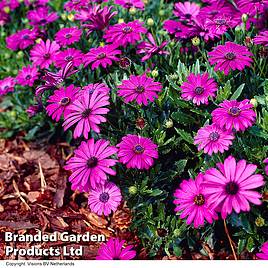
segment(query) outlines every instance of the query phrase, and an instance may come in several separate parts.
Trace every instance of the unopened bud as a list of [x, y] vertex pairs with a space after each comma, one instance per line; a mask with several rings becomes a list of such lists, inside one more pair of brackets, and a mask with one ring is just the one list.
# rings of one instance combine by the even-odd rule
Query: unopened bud
[[154, 24], [154, 20], [152, 18], [148, 18], [147, 21], [147, 25], [149, 26], [153, 26]]

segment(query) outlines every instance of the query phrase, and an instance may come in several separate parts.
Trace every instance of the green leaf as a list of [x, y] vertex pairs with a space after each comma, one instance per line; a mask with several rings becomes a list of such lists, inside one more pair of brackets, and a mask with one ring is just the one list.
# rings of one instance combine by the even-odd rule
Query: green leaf
[[195, 118], [194, 118], [191, 116], [187, 114], [180, 111], [176, 111], [178, 112], [174, 112], [171, 114], [171, 118], [175, 120], [177, 122], [183, 124], [187, 124], [187, 125], [195, 122]]
[[176, 169], [177, 173], [177, 175], [179, 175], [183, 172], [185, 168], [187, 163], [187, 159], [182, 159], [180, 160], [175, 162]]
[[191, 144], [193, 144], [193, 139], [191, 135], [192, 134], [190, 134], [187, 132], [181, 129], [179, 129], [175, 128], [176, 132], [179, 134], [182, 139]]
[[230, 100], [234, 100], [238, 99], [242, 92], [244, 88], [245, 84], [244, 83], [240, 85], [230, 98]]
[[174, 246], [173, 249], [175, 255], [179, 257], [182, 255], [182, 249], [180, 247], [176, 246]]
[[240, 255], [243, 250], [245, 249], [247, 240], [245, 239], [239, 239], [237, 251], [238, 254]]
[[249, 237], [247, 243], [246, 247], [249, 252], [253, 252], [253, 251], [255, 247], [255, 245], [254, 241], [252, 237]]
[[219, 102], [221, 102], [226, 99], [228, 99], [228, 98], [231, 93], [231, 85], [229, 80], [228, 80], [223, 88], [222, 88], [218, 91], [216, 100]]

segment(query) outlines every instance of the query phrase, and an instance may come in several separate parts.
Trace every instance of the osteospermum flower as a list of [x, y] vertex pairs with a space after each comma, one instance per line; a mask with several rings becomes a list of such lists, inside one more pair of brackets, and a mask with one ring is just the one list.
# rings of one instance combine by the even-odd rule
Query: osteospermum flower
[[209, 61], [211, 65], [216, 64], [215, 69], [217, 71], [223, 71], [226, 76], [232, 68], [233, 71], [234, 70], [238, 70], [242, 71], [247, 65], [249, 67], [252, 61], [253, 61], [250, 57], [254, 55], [249, 51], [248, 51], [247, 47], [231, 42], [226, 42], [225, 45], [218, 45], [213, 51], [208, 53], [209, 57]]
[[174, 35], [178, 39], [186, 39], [190, 37], [192, 37], [190, 32], [190, 28], [182, 23], [177, 21], [171, 20], [166, 20], [163, 25], [163, 27], [169, 34]]
[[45, 43], [42, 39], [40, 42], [40, 43], [35, 45], [30, 52], [31, 60], [35, 65], [39, 65], [41, 69], [42, 68], [48, 68], [50, 64], [54, 62], [56, 58], [57, 53], [59, 50], [60, 46], [54, 41], [51, 42], [48, 38]]
[[16, 50], [21, 49], [19, 50], [23, 50], [30, 46], [34, 44], [38, 34], [36, 30], [24, 29], [23, 29], [11, 35], [6, 38], [7, 48], [8, 48], [15, 51]]
[[230, 28], [236, 27], [237, 23], [231, 16], [226, 16], [225, 14], [221, 14], [219, 15], [212, 17], [214, 18], [206, 19], [205, 22], [205, 26], [208, 30], [209, 31], [216, 34], [217, 35], [221, 35], [225, 33]]
[[245, 13], [254, 15], [257, 13], [262, 13], [265, 7], [267, 7], [268, 3], [268, 0], [237, 0], [237, 4], [242, 13]]
[[106, 244], [102, 244], [99, 249], [96, 258], [96, 260], [128, 260], [132, 259], [136, 256], [136, 252], [137, 251], [133, 250], [133, 246], [127, 245], [129, 246], [123, 247], [126, 242], [125, 240], [121, 240], [118, 238], [110, 238]]
[[101, 31], [105, 29], [109, 24], [110, 20], [118, 13], [116, 12], [112, 12], [113, 8], [114, 7], [104, 6], [102, 9], [100, 5], [96, 5], [98, 6], [94, 6], [90, 9], [88, 11], [82, 10], [77, 14], [76, 13], [76, 18], [78, 19], [87, 22], [82, 26], [87, 29], [88, 36], [91, 32], [96, 31]]
[[129, 79], [127, 80], [123, 80], [121, 85], [118, 86], [119, 90], [117, 91], [118, 95], [123, 97], [125, 102], [127, 103], [136, 100], [139, 105], [144, 104], [144, 105], [148, 105], [148, 100], [152, 102], [154, 101], [154, 98], [158, 98], [158, 97], [157, 93], [161, 91], [162, 87], [161, 83], [157, 82], [156, 82], [151, 78], [147, 77], [146, 74], [142, 74], [144, 75], [138, 76], [131, 75]]
[[125, 8], [130, 9], [132, 7], [134, 7], [138, 9], [144, 9], [144, 4], [142, 0], [115, 0], [114, 3], [120, 5]]
[[58, 122], [60, 119], [62, 114], [63, 115], [65, 119], [66, 117], [69, 113], [68, 108], [73, 102], [77, 97], [79, 92], [80, 88], [74, 87], [74, 85], [71, 85], [67, 87], [66, 88], [62, 87], [59, 89], [54, 91], [54, 94], [50, 96], [47, 102], [50, 103], [46, 108], [48, 115], [54, 120]]
[[92, 94], [94, 91], [98, 90], [100, 93], [109, 94], [110, 89], [103, 83], [96, 83], [94, 84], [90, 84], [83, 87], [83, 90], [87, 91], [88, 94]]
[[23, 68], [18, 72], [17, 78], [16, 76], [17, 83], [23, 86], [30, 86], [32, 87], [34, 83], [38, 78], [39, 77], [39, 73], [37, 67], [35, 66], [28, 65], [28, 66], [21, 67]]
[[134, 44], [141, 39], [141, 33], [145, 34], [147, 32], [146, 28], [142, 27], [143, 23], [138, 20], [137, 20], [127, 23], [122, 23], [111, 26], [107, 29], [105, 33], [104, 38], [108, 43], [116, 43], [121, 45], [124, 47], [128, 45], [126, 44]]
[[103, 108], [109, 104], [109, 98], [108, 94], [103, 94], [96, 90], [90, 96], [86, 91], [69, 107], [70, 113], [67, 115], [63, 124], [65, 131], [73, 125], [77, 124], [74, 131], [74, 138], [79, 138], [82, 134], [88, 140], [88, 134], [91, 129], [99, 134], [100, 130], [98, 126], [101, 122], [106, 122], [106, 118], [102, 116], [107, 114], [109, 110], [108, 108]]
[[83, 141], [79, 147], [74, 152], [74, 156], [67, 161], [65, 168], [67, 170], [71, 170], [72, 174], [69, 178], [69, 180], [72, 184], [72, 189], [76, 189], [87, 192], [91, 189], [95, 189], [98, 184], [105, 184], [107, 178], [107, 174], [111, 175], [115, 175], [116, 173], [113, 169], [109, 168], [116, 164], [117, 160], [109, 158], [117, 152], [117, 148], [113, 146], [109, 146], [109, 141], [101, 139], [95, 142], [93, 138], [86, 141], [88, 142]]
[[89, 65], [87, 64], [92, 64], [91, 69], [93, 70], [100, 66], [100, 64], [103, 68], [107, 68], [108, 65], [112, 65], [113, 61], [117, 61], [121, 60], [116, 56], [122, 53], [121, 52], [121, 51], [117, 49], [118, 45], [114, 44], [116, 45], [108, 45], [101, 47], [89, 49], [91, 50], [85, 55], [84, 62], [85, 66]]
[[262, 45], [267, 47], [268, 45], [268, 29], [267, 31], [263, 31], [258, 34], [253, 40], [255, 44]]
[[3, 95], [8, 94], [6, 93], [12, 92], [14, 91], [14, 87], [16, 83], [14, 79], [15, 78], [8, 76], [10, 77], [7, 77], [2, 80], [0, 80], [0, 96]]
[[187, 181], [188, 180], [183, 180], [178, 190], [177, 188], [174, 194], [175, 198], [176, 199], [172, 202], [176, 205], [175, 212], [181, 212], [180, 217], [182, 219], [187, 218], [186, 222], [189, 226], [193, 221], [195, 229], [204, 225], [205, 220], [210, 224], [217, 219], [217, 215], [215, 211], [211, 208], [210, 204], [207, 199], [207, 195], [204, 192], [204, 187], [202, 186], [203, 180], [203, 174], [200, 173], [195, 180], [191, 179]]
[[200, 8], [196, 3], [187, 2], [181, 3], [181, 2], [179, 3], [175, 3], [174, 6], [174, 15], [178, 17], [182, 20], [190, 20], [194, 18], [199, 14]]
[[168, 44], [168, 40], [163, 42], [158, 46], [151, 33], [148, 33], [147, 36], [149, 42], [145, 42], [145, 41], [140, 43], [137, 48], [138, 48], [137, 54], [145, 54], [145, 55], [142, 59], [142, 61], [145, 61], [149, 59], [154, 55], [158, 54], [159, 55], [168, 55], [169, 53], [170, 52], [166, 51], [162, 49]]
[[99, 215], [103, 215], [108, 216], [112, 211], [115, 212], [120, 203], [122, 199], [121, 193], [120, 190], [114, 183], [110, 182], [106, 182], [105, 184], [98, 184], [95, 189], [91, 189], [89, 194], [88, 203], [89, 206], [91, 211]]
[[58, 19], [58, 16], [56, 12], [53, 12], [49, 13], [49, 9], [48, 8], [43, 6], [44, 7], [38, 7], [37, 9], [31, 10], [27, 12], [27, 19], [29, 20], [29, 24], [35, 26], [43, 26], [48, 24]]
[[73, 48], [68, 48], [68, 49], [58, 52], [55, 58], [55, 65], [58, 67], [64, 68], [68, 62], [72, 62], [74, 67], [78, 67], [81, 63], [82, 65], [84, 55], [80, 50]]
[[118, 154], [119, 160], [121, 163], [126, 164], [127, 168], [148, 169], [152, 166], [154, 161], [153, 158], [158, 159], [157, 145], [152, 142], [149, 138], [142, 137], [140, 136], [128, 134], [127, 136], [123, 137], [121, 142], [117, 145], [119, 148]]
[[218, 169], [214, 168], [211, 168], [206, 171], [204, 175], [204, 193], [208, 195], [208, 202], [212, 204], [214, 208], [221, 212], [222, 218], [225, 219], [233, 210], [237, 213], [244, 211], [250, 211], [250, 203], [257, 205], [261, 204], [261, 200], [262, 195], [258, 192], [253, 190], [265, 184], [264, 180], [262, 175], [258, 174], [253, 175], [257, 167], [256, 165], [251, 164], [247, 164], [245, 160], [236, 161], [234, 157], [230, 156], [224, 160], [224, 164], [220, 163], [217, 164]]
[[72, 27], [70, 28], [64, 28], [60, 30], [56, 33], [55, 38], [56, 42], [62, 46], [65, 46], [70, 45], [74, 43], [79, 41], [82, 33], [82, 30], [81, 30], [76, 27]]
[[246, 99], [240, 102], [239, 102], [235, 100], [226, 100], [219, 104], [220, 108], [216, 108], [212, 113], [212, 119], [214, 123], [221, 127], [225, 127], [228, 130], [232, 130], [233, 128], [238, 131], [243, 131], [249, 127], [252, 126], [255, 121], [256, 115], [255, 111], [253, 110], [253, 106], [250, 102], [250, 101]]
[[264, 243], [261, 248], [261, 252], [256, 254], [256, 256], [259, 258], [257, 259], [268, 260], [268, 241]]
[[235, 138], [231, 131], [227, 131], [214, 124], [210, 125], [205, 126], [198, 130], [197, 134], [194, 139], [194, 144], [198, 144], [198, 151], [200, 151], [204, 149], [204, 153], [208, 153], [210, 156], [213, 153], [221, 152], [222, 153], [226, 150], [228, 150], [230, 145], [232, 144], [232, 140]]
[[182, 83], [181, 88], [181, 97], [186, 100], [192, 100], [194, 104], [200, 105], [201, 103], [204, 104], [208, 104], [208, 98], [211, 97], [215, 97], [215, 93], [217, 90], [217, 85], [213, 78], [209, 78], [209, 77], [208, 73], [194, 75], [196, 74], [192, 73], [187, 77], [187, 81]]

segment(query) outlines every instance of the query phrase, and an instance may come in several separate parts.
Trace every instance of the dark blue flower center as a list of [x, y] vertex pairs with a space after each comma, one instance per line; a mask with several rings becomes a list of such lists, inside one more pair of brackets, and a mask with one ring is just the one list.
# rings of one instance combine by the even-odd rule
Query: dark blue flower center
[[127, 26], [122, 29], [123, 33], [127, 34], [132, 32], [133, 30], [133, 28], [129, 26]]
[[67, 33], [65, 36], [65, 38], [69, 39], [70, 37], [71, 39], [72, 35], [71, 33]]
[[98, 159], [95, 157], [91, 157], [91, 158], [87, 160], [87, 165], [89, 168], [93, 168], [97, 166], [98, 162]]
[[50, 53], [47, 53], [43, 55], [44, 60], [45, 59], [49, 59], [50, 57]]
[[30, 80], [31, 79], [31, 75], [29, 73], [25, 78], [26, 80]]
[[102, 203], [104, 203], [108, 202], [109, 198], [109, 194], [105, 192], [104, 192], [100, 194], [99, 199]]
[[201, 194], [199, 194], [194, 197], [194, 202], [197, 206], [201, 206], [205, 203], [205, 199], [203, 195]]
[[233, 116], [238, 116], [239, 115], [241, 111], [240, 108], [239, 108], [235, 106], [229, 109], [229, 114], [231, 114]]
[[188, 19], [189, 19], [193, 16], [191, 14], [187, 13], [186, 15], [185, 13], [185, 18]]
[[198, 95], [200, 95], [204, 92], [204, 88], [199, 86], [195, 88], [194, 92]]
[[82, 117], [85, 118], [89, 117], [90, 113], [91, 113], [91, 109], [87, 109], [82, 112]]
[[65, 59], [67, 61], [72, 61], [73, 60], [73, 56], [69, 55], [70, 56], [66, 56]]
[[97, 55], [97, 59], [103, 59], [107, 56], [106, 55], [105, 53], [101, 53]]
[[27, 40], [28, 38], [29, 40], [30, 36], [26, 34], [25, 36], [24, 34], [22, 38]]
[[38, 22], [40, 22], [40, 24], [44, 24], [48, 21], [46, 19], [42, 19]]
[[137, 86], [136, 88], [136, 92], [140, 93], [144, 92], [145, 88], [142, 86]]
[[224, 59], [231, 60], [232, 60], [236, 58], [236, 54], [233, 52], [230, 52], [226, 53], [224, 57], [226, 58]]
[[65, 106], [69, 104], [70, 102], [70, 98], [69, 97], [65, 97], [60, 100], [60, 105]]
[[217, 141], [218, 140], [220, 136], [218, 132], [212, 132], [211, 134], [210, 132], [209, 139], [212, 141]]
[[134, 148], [134, 152], [137, 154], [142, 154], [144, 152], [144, 148], [139, 144], [137, 144]]
[[225, 189], [226, 193], [230, 195], [234, 195], [237, 194], [238, 190], [239, 192], [239, 187], [237, 183], [233, 182], [228, 182], [230, 183], [226, 184]]
[[215, 19], [215, 23], [218, 25], [226, 25], [226, 20], [224, 19]]

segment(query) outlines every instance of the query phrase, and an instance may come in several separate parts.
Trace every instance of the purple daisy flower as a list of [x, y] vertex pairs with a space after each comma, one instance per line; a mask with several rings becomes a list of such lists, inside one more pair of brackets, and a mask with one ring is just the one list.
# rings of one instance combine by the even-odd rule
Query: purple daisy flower
[[66, 88], [62, 87], [59, 89], [54, 91], [54, 94], [49, 97], [47, 101], [49, 103], [50, 103], [46, 108], [48, 115], [52, 117], [51, 118], [57, 122], [59, 121], [62, 115], [63, 115], [65, 119], [69, 113], [68, 107], [76, 100], [80, 88], [73, 86], [75, 85], [71, 85], [67, 87]]
[[163, 27], [169, 34], [174, 35], [175, 35], [176, 38], [180, 40], [181, 39], [186, 39], [192, 37], [190, 29], [192, 29], [188, 26], [187, 26], [184, 24], [183, 23], [172, 20], [166, 20], [164, 23]]
[[58, 31], [55, 36], [55, 41], [62, 46], [65, 46], [70, 45], [74, 43], [79, 41], [82, 34], [82, 30], [81, 30], [76, 27], [73, 27], [69, 28], [64, 28]]
[[88, 94], [92, 94], [94, 91], [98, 90], [98, 91], [103, 93], [105, 94], [109, 94], [110, 89], [103, 83], [97, 83], [93, 84], [90, 84], [83, 87], [84, 92], [85, 91], [87, 91]]
[[67, 116], [63, 124], [65, 132], [69, 128], [75, 124], [77, 124], [74, 131], [74, 138], [79, 138], [82, 134], [88, 140], [88, 134], [91, 129], [97, 133], [99, 133], [101, 129], [97, 126], [102, 122], [106, 122], [106, 118], [102, 116], [107, 114], [109, 110], [108, 108], [103, 108], [109, 104], [109, 98], [108, 94], [103, 94], [103, 92], [98, 92], [100, 91], [96, 90], [90, 96], [86, 91], [78, 98], [80, 99], [75, 100], [73, 104], [69, 106], [70, 113]]
[[108, 45], [101, 47], [89, 49], [91, 50], [86, 54], [84, 58], [84, 62], [85, 66], [92, 64], [91, 67], [92, 71], [93, 70], [97, 68], [101, 65], [103, 68], [107, 68], [108, 65], [112, 65], [113, 60], [114, 61], [118, 61], [121, 59], [116, 56], [122, 53], [121, 52], [121, 51], [116, 48], [119, 47], [115, 44], [111, 45]]
[[107, 29], [105, 33], [104, 38], [108, 43], [114, 43], [119, 44], [125, 47], [129, 44], [134, 44], [141, 39], [141, 33], [145, 34], [148, 30], [142, 26], [143, 22], [138, 21], [140, 20], [136, 20], [128, 23], [122, 23], [111, 26]]
[[231, 213], [234, 208], [235, 213], [240, 213], [242, 211], [250, 211], [250, 207], [249, 202], [259, 206], [262, 202], [260, 200], [262, 196], [259, 192], [252, 190], [265, 184], [263, 176], [259, 174], [253, 175], [257, 167], [256, 165], [251, 164], [247, 164], [245, 160], [236, 161], [234, 157], [230, 156], [225, 159], [223, 164], [219, 162], [217, 165], [218, 169], [214, 168], [211, 168], [204, 173], [204, 193], [208, 195], [208, 202], [213, 205], [214, 208], [221, 212], [222, 218], [224, 219]]
[[121, 85], [118, 86], [119, 90], [117, 92], [118, 96], [119, 96], [123, 97], [125, 102], [127, 103], [135, 100], [139, 105], [143, 104], [147, 106], [148, 104], [148, 100], [152, 102], [153, 102], [155, 98], [159, 98], [158, 97], [157, 93], [161, 91], [162, 90], [162, 86], [160, 82], [156, 82], [151, 78], [147, 77], [146, 74], [145, 74], [138, 76], [130, 75], [130, 78], [127, 80], [123, 80]]
[[110, 238], [107, 243], [101, 245], [98, 251], [97, 255], [96, 260], [129, 260], [133, 259], [136, 255], [136, 251], [134, 249], [133, 251], [133, 246], [127, 245], [129, 246], [123, 247], [126, 242], [125, 240], [121, 240], [118, 238]]
[[263, 31], [258, 34], [253, 40], [255, 44], [262, 45], [266, 47], [268, 47], [268, 30], [264, 31]]
[[29, 21], [30, 25], [35, 26], [43, 26], [48, 24], [58, 19], [58, 16], [56, 12], [53, 12], [49, 13], [49, 9], [46, 7], [38, 7], [37, 9], [31, 10], [27, 12], [27, 18], [30, 22]]
[[211, 98], [215, 97], [215, 93], [217, 90], [217, 85], [214, 79], [209, 77], [208, 73], [200, 74], [196, 75], [192, 73], [187, 77], [187, 81], [182, 83], [181, 88], [181, 95], [183, 99], [188, 100], [192, 100], [194, 104], [200, 105], [201, 103], [207, 105], [208, 103], [208, 98], [211, 97]]
[[128, 134], [128, 135], [123, 137], [121, 142], [116, 146], [119, 147], [118, 155], [120, 163], [126, 164], [127, 168], [147, 169], [147, 170], [152, 166], [154, 162], [153, 158], [158, 159], [157, 145], [155, 144], [148, 138], [143, 137], [135, 135]]
[[38, 68], [35, 66], [28, 65], [28, 66], [21, 67], [23, 68], [18, 72], [17, 78], [16, 76], [17, 83], [23, 86], [28, 86], [32, 87], [35, 81], [38, 79], [39, 75]]
[[144, 8], [144, 4], [142, 0], [115, 0], [114, 3], [120, 5], [124, 8], [129, 9], [133, 7], [139, 9], [143, 10]]
[[31, 57], [31, 61], [35, 64], [40, 66], [40, 68], [47, 68], [55, 61], [57, 53], [59, 50], [60, 46], [54, 41], [51, 42], [48, 38], [45, 43], [42, 39], [40, 42], [40, 43], [35, 45], [30, 52]]
[[216, 108], [212, 113], [212, 119], [214, 123], [221, 127], [225, 127], [228, 131], [234, 129], [238, 131], [243, 131], [254, 124], [256, 118], [256, 114], [254, 110], [253, 111], [253, 106], [250, 102], [250, 101], [246, 99], [240, 102], [239, 102], [235, 100], [226, 100], [219, 104], [220, 108]]
[[104, 185], [107, 180], [107, 175], [115, 175], [116, 173], [113, 169], [109, 168], [116, 164], [117, 160], [109, 158], [117, 152], [117, 148], [113, 146], [109, 146], [109, 141], [102, 139], [98, 140], [95, 144], [93, 137], [86, 142], [84, 140], [79, 147], [74, 152], [74, 156], [67, 161], [65, 168], [67, 170], [71, 170], [72, 174], [69, 178], [69, 180], [72, 184], [72, 189], [76, 189], [80, 191], [89, 192], [92, 188], [94, 189], [100, 184]]
[[146, 41], [141, 42], [137, 47], [138, 49], [137, 53], [140, 54], [146, 54], [142, 59], [143, 62], [149, 59], [154, 55], [158, 54], [159, 55], [168, 55], [169, 53], [170, 52], [166, 51], [162, 49], [168, 44], [168, 40], [163, 42], [158, 46], [151, 33], [148, 33], [147, 36], [149, 42], [144, 42]]
[[229, 28], [233, 28], [238, 25], [238, 21], [236, 21], [230, 16], [226, 16], [225, 14], [221, 14], [214, 17], [210, 19], [209, 18], [205, 20], [205, 26], [208, 30], [209, 31], [214, 33], [217, 35], [221, 35], [225, 33]]
[[10, 77], [7, 77], [2, 80], [0, 80], [0, 96], [5, 95], [10, 92], [13, 92], [14, 91], [14, 87], [16, 83], [14, 78], [9, 76]]
[[71, 0], [67, 2], [64, 5], [64, 9], [70, 12], [74, 10], [75, 11], [79, 11], [81, 9], [86, 7], [90, 2], [90, 0]]
[[34, 44], [36, 39], [38, 35], [37, 31], [35, 29], [31, 30], [27, 29], [23, 29], [11, 35], [6, 38], [7, 48], [8, 48], [15, 51], [19, 49], [22, 50], [23, 50], [30, 46]]
[[120, 190], [114, 183], [110, 182], [106, 182], [105, 184], [98, 184], [95, 189], [90, 189], [88, 201], [88, 207], [89, 205], [91, 211], [101, 216], [101, 215], [108, 216], [112, 211], [115, 212], [120, 203], [122, 199], [122, 196]]
[[204, 180], [203, 174], [200, 173], [195, 180], [191, 179], [187, 180], [183, 180], [181, 184], [180, 183], [180, 188], [175, 191], [174, 195], [175, 199], [173, 202], [176, 205], [175, 212], [181, 211], [180, 218], [183, 219], [187, 217], [186, 223], [189, 225], [193, 222], [195, 228], [197, 228], [204, 225], [206, 219], [208, 223], [212, 224], [213, 220], [218, 219], [216, 212], [211, 207], [207, 197], [209, 197], [205, 193], [204, 188], [202, 184]]
[[256, 254], [256, 256], [259, 258], [257, 259], [268, 260], [268, 241], [264, 243], [261, 248], [261, 252]]
[[253, 60], [249, 57], [254, 55], [249, 51], [248, 51], [247, 47], [231, 42], [226, 42], [225, 45], [218, 45], [213, 51], [208, 53], [209, 57], [209, 61], [211, 65], [216, 64], [215, 69], [215, 71], [223, 71], [225, 75], [229, 75], [228, 74], [231, 69], [234, 70], [238, 70], [242, 71], [246, 66], [248, 66], [248, 68]]
[[200, 7], [195, 3], [187, 2], [183, 2], [185, 3], [175, 3], [174, 6], [174, 15], [178, 17], [180, 20], [184, 20], [189, 21], [194, 18], [198, 15], [200, 11]]
[[101, 31], [105, 29], [109, 24], [110, 20], [118, 13], [116, 12], [112, 12], [113, 8], [113, 7], [104, 6], [102, 9], [100, 5], [96, 5], [98, 6], [93, 6], [92, 8], [87, 11], [88, 10], [82, 10], [77, 14], [76, 15], [76, 19], [86, 22], [83, 26], [83, 27], [87, 29], [88, 36], [91, 32], [96, 31]]
[[258, 13], [262, 13], [267, 6], [268, 4], [268, 0], [237, 0], [237, 5], [241, 13], [252, 14], [253, 16]]
[[74, 48], [68, 48], [67, 50], [61, 51], [56, 54], [55, 61], [55, 66], [58, 67], [64, 68], [68, 62], [72, 62], [74, 67], [78, 67], [83, 62], [83, 58], [84, 54], [79, 50]]
[[221, 152], [222, 154], [225, 150], [227, 151], [228, 150], [230, 145], [232, 145], [232, 141], [235, 137], [231, 131], [224, 130], [214, 124], [210, 125], [207, 125], [198, 130], [197, 134], [194, 139], [194, 144], [198, 145], [198, 151], [200, 151], [204, 149], [204, 153], [206, 153], [210, 155], [213, 153]]

